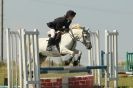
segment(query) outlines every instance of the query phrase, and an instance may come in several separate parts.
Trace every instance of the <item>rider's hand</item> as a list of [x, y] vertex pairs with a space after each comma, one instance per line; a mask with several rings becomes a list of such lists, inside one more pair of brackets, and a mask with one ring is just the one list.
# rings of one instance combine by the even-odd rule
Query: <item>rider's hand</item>
[[65, 32], [69, 32], [69, 30], [71, 29], [67, 28], [66, 27]]
[[62, 35], [66, 33], [65, 32], [61, 32]]

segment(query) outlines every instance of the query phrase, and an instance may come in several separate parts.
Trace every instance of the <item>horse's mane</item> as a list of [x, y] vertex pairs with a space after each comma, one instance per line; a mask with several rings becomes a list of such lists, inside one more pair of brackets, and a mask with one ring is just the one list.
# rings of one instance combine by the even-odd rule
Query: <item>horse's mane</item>
[[79, 29], [77, 30], [81, 29], [80, 30], [84, 28], [80, 25], [78, 24], [72, 24], [70, 28], [73, 29]]

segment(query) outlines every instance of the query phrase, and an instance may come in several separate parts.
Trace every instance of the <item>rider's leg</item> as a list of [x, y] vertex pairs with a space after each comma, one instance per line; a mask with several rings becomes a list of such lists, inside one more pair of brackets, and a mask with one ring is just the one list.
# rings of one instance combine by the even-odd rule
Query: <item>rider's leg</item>
[[60, 54], [60, 48], [58, 43], [56, 46]]
[[54, 29], [50, 29], [50, 34], [51, 36], [48, 41], [47, 49], [48, 51], [52, 51], [52, 46], [54, 43], [55, 31]]
[[55, 38], [51, 38], [51, 36], [48, 41], [47, 50], [48, 51], [52, 51], [52, 47], [54, 39]]
[[56, 46], [59, 52], [60, 52], [60, 48], [59, 44], [61, 40], [61, 33], [59, 31], [55, 36], [55, 40]]

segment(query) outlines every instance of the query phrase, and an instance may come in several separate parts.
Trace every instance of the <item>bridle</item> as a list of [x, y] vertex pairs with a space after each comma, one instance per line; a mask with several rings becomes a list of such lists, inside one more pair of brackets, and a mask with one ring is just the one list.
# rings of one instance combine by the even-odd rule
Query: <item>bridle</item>
[[85, 33], [88, 34], [86, 31], [88, 30], [84, 30], [82, 33], [83, 41], [82, 43], [86, 46], [87, 46], [87, 43], [85, 39], [86, 39], [84, 35]]
[[[86, 46], [87, 44], [85, 40], [85, 38], [84, 34], [86, 33], [84, 28], [82, 32], [83, 41], [80, 41], [80, 38], [76, 37], [74, 37], [74, 35], [72, 31], [72, 30], [71, 28], [69, 33], [73, 41], [74, 42], [78, 41], [82, 43]], [[74, 44], [73, 43], [73, 45], [74, 45]]]

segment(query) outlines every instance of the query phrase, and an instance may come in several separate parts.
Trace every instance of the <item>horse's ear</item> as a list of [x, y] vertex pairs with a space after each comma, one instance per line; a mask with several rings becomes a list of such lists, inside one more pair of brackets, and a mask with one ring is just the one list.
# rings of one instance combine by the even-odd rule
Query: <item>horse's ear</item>
[[81, 28], [85, 30], [85, 27], [83, 27]]
[[89, 29], [88, 27], [87, 31], [91, 30]]
[[81, 29], [84, 29], [82, 30], [87, 31], [85, 27], [81, 27]]

